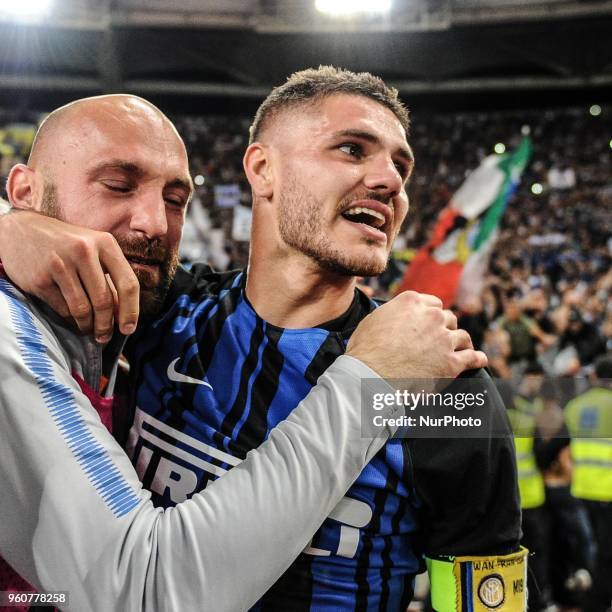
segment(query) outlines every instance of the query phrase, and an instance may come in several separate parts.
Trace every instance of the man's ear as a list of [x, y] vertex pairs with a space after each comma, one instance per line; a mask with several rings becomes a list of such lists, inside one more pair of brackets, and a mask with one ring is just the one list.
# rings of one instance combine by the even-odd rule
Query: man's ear
[[34, 171], [24, 164], [17, 164], [11, 170], [8, 177], [6, 187], [8, 198], [11, 204], [14, 208], [25, 209], [30, 209], [34, 208], [34, 189], [35, 175]]
[[253, 191], [254, 196], [260, 198], [270, 198], [273, 193], [273, 175], [271, 161], [268, 148], [260, 143], [255, 142], [248, 146], [243, 159], [243, 165], [245, 173]]

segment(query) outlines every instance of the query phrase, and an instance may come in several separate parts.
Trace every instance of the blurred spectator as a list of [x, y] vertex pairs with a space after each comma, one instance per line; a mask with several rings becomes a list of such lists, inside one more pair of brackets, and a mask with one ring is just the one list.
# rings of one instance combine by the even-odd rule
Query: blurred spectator
[[547, 526], [549, 530], [548, 547], [548, 581], [551, 587], [551, 596], [558, 605], [573, 606], [580, 604], [582, 593], [591, 586], [591, 572], [593, 567], [592, 546], [592, 535], [587, 517], [582, 506], [570, 491], [572, 475], [572, 461], [570, 453], [570, 438], [560, 403], [557, 382], [553, 379], [545, 379], [540, 389], [541, 409], [536, 416], [534, 450], [537, 463], [544, 479], [546, 499]]
[[574, 472], [572, 480], [572, 493], [586, 506], [593, 528], [597, 549], [593, 585], [585, 607], [585, 612], [604, 612], [608, 607], [612, 599], [612, 352], [597, 359], [592, 377], [593, 387], [567, 404], [565, 411], [565, 419], [572, 436], [571, 451], [574, 463]]
[[536, 360], [536, 347], [539, 340], [545, 348], [552, 345], [555, 341], [555, 337], [544, 333], [537, 322], [524, 314], [524, 308], [518, 297], [517, 292], [513, 290], [507, 296], [503, 315], [495, 321], [496, 325], [508, 333], [510, 340], [510, 353], [507, 358], [514, 376], [520, 377], [528, 363]]
[[536, 343], [534, 334], [532, 332], [536, 324], [533, 320], [523, 314], [522, 308], [520, 302], [515, 296], [511, 296], [506, 302], [503, 315], [495, 321], [497, 325], [508, 333], [510, 338], [510, 353], [508, 360], [510, 364], [525, 363], [535, 360], [535, 347]]
[[576, 177], [574, 169], [566, 164], [555, 164], [549, 169], [547, 177], [548, 183], [551, 189], [564, 190], [568, 190], [574, 188], [576, 184]]
[[596, 357], [606, 352], [606, 343], [604, 337], [598, 330], [595, 325], [585, 322], [581, 312], [576, 308], [572, 308], [569, 314], [567, 326], [560, 340], [560, 349], [562, 350], [570, 345], [575, 349], [582, 366], [592, 363]]
[[508, 332], [498, 327], [487, 328], [485, 332], [482, 346], [482, 350], [487, 354], [489, 362], [489, 367], [494, 376], [506, 379], [512, 378], [512, 373], [508, 364], [508, 359], [511, 350], [510, 343], [510, 337]]
[[518, 392], [512, 399], [512, 408], [507, 412], [514, 432], [520, 498], [522, 515], [522, 525], [523, 537], [521, 543], [530, 551], [529, 572], [527, 577], [528, 595], [528, 606], [530, 610], [546, 610], [550, 602], [550, 591], [548, 573], [549, 522], [547, 513], [544, 507], [545, 497], [544, 481], [536, 463], [534, 452], [534, 440], [537, 415], [542, 408], [542, 401], [539, 395], [545, 372], [538, 364], [532, 363], [527, 368], [518, 388]]
[[465, 329], [471, 336], [474, 348], [480, 350], [483, 344], [484, 339], [484, 335], [489, 323], [488, 317], [483, 307], [481, 297], [473, 295], [463, 301], [462, 307], [458, 314], [458, 324], [459, 328]]

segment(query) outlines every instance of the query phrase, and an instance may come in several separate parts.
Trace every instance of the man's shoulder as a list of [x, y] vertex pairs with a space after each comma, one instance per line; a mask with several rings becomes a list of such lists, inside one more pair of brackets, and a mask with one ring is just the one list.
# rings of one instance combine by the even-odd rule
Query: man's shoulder
[[572, 410], [582, 410], [586, 408], [592, 408], [598, 405], [600, 400], [605, 400], [607, 404], [612, 396], [612, 389], [598, 386], [594, 386], [574, 397], [568, 402], [565, 408], [566, 413]]
[[14, 359], [21, 354], [24, 344], [40, 341], [41, 327], [34, 310], [32, 301], [20, 291], [5, 276], [0, 276], [0, 351], [4, 358]]
[[0, 273], [0, 347], [0, 351], [11, 345], [18, 346], [22, 348], [31, 346], [34, 341], [40, 343], [48, 348], [53, 346], [55, 350], [63, 351], [62, 343], [58, 340], [58, 335], [45, 315], [30, 297], [22, 292], [4, 276]]
[[12, 327], [12, 321], [17, 317], [25, 312], [32, 310], [32, 302], [14, 285], [10, 282], [6, 276], [0, 273], [0, 326], [2, 330], [6, 330]]

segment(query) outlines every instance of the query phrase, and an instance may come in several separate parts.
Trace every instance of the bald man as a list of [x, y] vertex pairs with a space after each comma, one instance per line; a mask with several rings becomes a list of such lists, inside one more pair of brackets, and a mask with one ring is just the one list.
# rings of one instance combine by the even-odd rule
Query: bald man
[[[406, 315], [402, 306], [391, 305], [364, 322], [362, 346], [332, 365], [296, 410], [272, 432], [267, 441], [241, 461], [232, 459], [233, 468], [223, 479], [170, 510], [154, 508], [127, 456], [110, 433], [118, 416], [112, 393], [123, 336], [93, 338], [81, 335], [57, 315], [17, 290], [5, 277], [0, 277], [0, 553], [24, 578], [43, 591], [68, 591], [69, 601], [54, 599], [57, 607], [78, 610], [238, 610], [250, 607], [288, 567], [366, 464], [382, 446], [390, 431], [373, 441], [360, 437], [360, 379], [377, 377], [363, 362], [382, 367], [390, 354], [398, 363], [410, 340], [393, 331]], [[13, 167], [6, 188], [13, 207], [32, 210], [107, 233], [107, 258], [96, 264], [109, 271], [128, 266], [127, 279], [119, 291], [140, 292], [141, 309], [149, 317], [157, 311], [176, 267], [178, 245], [186, 207], [192, 191], [184, 145], [170, 121], [155, 107], [138, 97], [117, 95], [80, 100], [52, 113], [40, 129], [28, 164]], [[182, 450], [200, 465], [219, 470], [229, 460], [225, 454], [202, 443], [192, 447], [185, 436]], [[366, 340], [372, 335], [373, 324], [382, 342]], [[77, 289], [64, 285], [62, 289], [69, 294]], [[49, 265], [62, 267], [61, 260], [52, 260]], [[407, 373], [400, 368], [394, 372], [398, 378]], [[154, 435], [163, 436], [162, 424]], [[129, 262], [120, 261], [121, 250]]]
[[[122, 258], [113, 257], [118, 250], [109, 251], [109, 257], [101, 263], [111, 271], [117, 266], [127, 273], [126, 287], [118, 286], [117, 290], [137, 296], [139, 289], [143, 314], [155, 314], [177, 268], [178, 248], [186, 207], [193, 189], [184, 145], [172, 123], [155, 107], [141, 98], [122, 96], [107, 96], [78, 101], [61, 108], [50, 114], [41, 126], [36, 136], [27, 166], [17, 164], [9, 175], [7, 187], [17, 208], [35, 208], [45, 215], [112, 234], [131, 265], [132, 275]], [[122, 156], [118, 155], [117, 143], [122, 143]], [[126, 207], [136, 199], [138, 207]], [[123, 282], [124, 274], [114, 275]], [[100, 341], [107, 341], [109, 337], [99, 336]], [[62, 193], [60, 206], [57, 193]], [[74, 315], [80, 319], [78, 310]]]

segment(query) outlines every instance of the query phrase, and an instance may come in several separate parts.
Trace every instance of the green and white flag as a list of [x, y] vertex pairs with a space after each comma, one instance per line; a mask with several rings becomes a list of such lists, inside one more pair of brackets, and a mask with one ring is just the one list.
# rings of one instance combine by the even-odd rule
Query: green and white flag
[[476, 169], [469, 175], [440, 215], [430, 240], [417, 254], [408, 269], [398, 291], [410, 289], [436, 295], [441, 298], [446, 308], [468, 296], [480, 293], [490, 254], [498, 234], [498, 227], [511, 195], [515, 192], [532, 153], [532, 143], [526, 135], [512, 154], [493, 155], [486, 157]]

